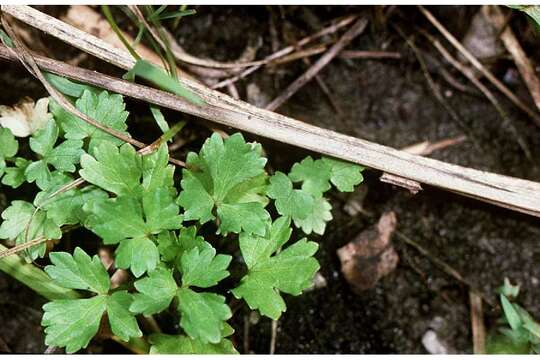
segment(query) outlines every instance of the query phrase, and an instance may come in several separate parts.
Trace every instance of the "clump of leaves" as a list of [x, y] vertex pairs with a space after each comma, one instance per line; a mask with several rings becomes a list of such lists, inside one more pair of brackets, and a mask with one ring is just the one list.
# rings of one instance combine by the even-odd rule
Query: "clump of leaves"
[[[52, 118], [28, 140], [32, 157], [17, 157], [20, 145], [9, 129], [0, 129], [0, 174], [3, 184], [16, 188], [25, 182], [37, 184], [38, 191], [33, 202], [15, 200], [2, 214], [0, 237], [24, 244], [36, 239], [61, 241], [63, 231], [74, 226], [85, 228], [97, 236], [99, 242], [115, 248], [113, 265], [106, 269], [96, 254], [92, 257], [82, 249], [93, 237], [87, 232], [87, 238], [77, 238], [74, 252], [49, 252], [50, 264], [44, 270], [56, 285], [81, 292], [81, 298], [52, 301], [44, 305], [43, 321], [46, 345], [62, 347], [71, 353], [86, 347], [102, 326], [108, 326], [113, 334], [124, 341], [144, 336], [136, 318], [164, 313], [178, 319], [180, 332], [176, 334], [147, 334], [151, 353], [236, 353], [233, 344], [228, 338], [235, 330], [226, 322], [233, 316], [226, 295], [245, 300], [249, 307], [272, 319], [278, 319], [287, 308], [282, 294], [299, 295], [310, 286], [319, 265], [314, 256], [318, 248], [316, 243], [300, 237], [300, 232], [323, 234], [328, 221], [332, 219], [330, 203], [324, 194], [334, 185], [339, 191], [350, 191], [362, 181], [361, 167], [329, 158], [315, 159], [309, 157], [294, 165], [288, 174], [279, 171], [269, 175], [260, 144], [246, 142], [240, 133], [223, 139], [216, 133], [207, 139], [198, 153], [190, 152], [181, 174], [170, 164], [167, 146], [163, 144], [153, 153], [144, 155], [99, 129], [95, 129], [51, 103]], [[77, 108], [103, 124], [127, 134], [127, 113], [122, 96], [83, 88], [80, 96], [74, 100]], [[47, 243], [39, 241], [24, 253], [29, 262], [47, 255]], [[121, 284], [111, 283], [111, 274], [118, 269], [125, 269], [130, 275], [129, 281]], [[230, 267], [234, 259], [245, 272], [231, 279]], [[83, 186], [73, 186], [78, 175], [86, 182]]]
[[499, 320], [499, 324], [498, 333], [492, 335], [488, 338], [487, 347], [487, 352], [491, 354], [540, 354], [540, 324], [522, 307], [514, 301], [519, 294], [520, 286], [512, 285], [506, 277], [503, 286], [499, 289], [501, 305], [505, 316]]

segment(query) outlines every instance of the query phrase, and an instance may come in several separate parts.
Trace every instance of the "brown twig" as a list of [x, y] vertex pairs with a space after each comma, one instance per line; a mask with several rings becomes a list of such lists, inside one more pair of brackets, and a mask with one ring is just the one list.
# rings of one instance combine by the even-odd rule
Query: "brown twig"
[[519, 98], [501, 82], [470, 53], [446, 28], [433, 16], [431, 12], [424, 8], [423, 6], [419, 5], [418, 7], [422, 13], [439, 31], [474, 67], [478, 70], [498, 89], [506, 96], [517, 106], [531, 117], [538, 126], [540, 126], [540, 115], [522, 102]]
[[483, 319], [482, 298], [478, 293], [471, 289], [469, 291], [470, 310], [471, 322], [471, 326], [473, 337], [473, 344], [474, 354], [486, 354], [486, 349], [485, 345], [486, 339], [486, 335], [484, 323]]
[[363, 32], [367, 25], [367, 19], [361, 18], [355, 22], [347, 32], [318, 60], [303, 74], [286, 88], [280, 95], [266, 106], [266, 109], [273, 111], [279, 107], [315, 76], [346, 46], [357, 36]]
[[[423, 183], [444, 188], [451, 191], [514, 210], [540, 217], [540, 183], [481, 171], [410, 154], [388, 147], [316, 127], [285, 116], [263, 110], [186, 80], [180, 80], [193, 91], [203, 98], [208, 105], [204, 107], [194, 105], [182, 98], [173, 94], [73, 66], [47, 58], [37, 56], [36, 60], [41, 67], [50, 72], [160, 106], [194, 115], [215, 122], [265, 137], [377, 169]], [[18, 58], [6, 48], [0, 45], [0, 57], [13, 60]]]

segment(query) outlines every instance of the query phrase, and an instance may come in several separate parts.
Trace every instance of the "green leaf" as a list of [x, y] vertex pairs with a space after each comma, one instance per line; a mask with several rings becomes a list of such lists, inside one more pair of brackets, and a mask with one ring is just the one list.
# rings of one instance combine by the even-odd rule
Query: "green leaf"
[[[150, 191], [145, 191], [142, 195], [142, 205], [138, 198], [138, 194], [122, 196], [104, 201], [95, 201], [87, 203], [85, 210], [91, 213], [86, 225], [104, 239], [105, 243], [116, 243], [125, 238], [143, 237], [161, 232], [163, 230], [172, 230], [181, 228], [182, 217], [179, 213], [179, 207], [175, 204], [173, 196], [168, 188], [159, 187]], [[126, 181], [115, 189], [122, 194], [129, 191], [120, 189], [136, 188], [138, 180], [133, 178], [129, 185]], [[116, 182], [111, 186], [104, 185], [102, 181], [95, 181], [110, 190], [121, 183]]]
[[[185, 220], [197, 220], [202, 224], [214, 218], [213, 211], [216, 207], [219, 220], [219, 232], [225, 234], [230, 231], [235, 232], [245, 231], [263, 234], [269, 215], [264, 208], [266, 201], [264, 195], [264, 180], [259, 177], [264, 174], [265, 158], [261, 157], [261, 146], [246, 143], [241, 134], [235, 134], [224, 141], [216, 132], [204, 144], [199, 154], [192, 153], [188, 154], [187, 163], [188, 168], [183, 170], [183, 177], [181, 184], [183, 190], [178, 198], [178, 202], [185, 210]], [[244, 216], [249, 216], [249, 220], [239, 221], [238, 211]], [[258, 185], [254, 187], [247, 187], [244, 183], [249, 181], [251, 186], [255, 180]]]
[[105, 244], [115, 244], [125, 239], [145, 237], [147, 235], [146, 230], [146, 225], [143, 216], [143, 210], [141, 204], [136, 198], [128, 197], [120, 197], [103, 200], [96, 200], [86, 203], [82, 208], [90, 214], [86, 221], [85, 226], [102, 238]]
[[273, 319], [277, 319], [286, 308], [285, 304], [279, 292], [280, 291], [293, 295], [298, 295], [305, 289], [311, 286], [314, 275], [319, 268], [319, 264], [313, 255], [317, 250], [318, 244], [303, 239], [288, 247], [283, 251], [274, 256], [270, 256], [288, 241], [291, 232], [287, 218], [281, 218], [275, 221], [265, 237], [252, 236], [244, 235], [240, 237], [240, 248], [249, 270], [248, 274], [242, 279], [240, 285], [231, 291], [235, 297], [245, 299], [251, 309], [258, 309], [260, 313]]
[[166, 144], [162, 144], [157, 151], [142, 157], [143, 175], [143, 186], [144, 190], [149, 192], [161, 187], [168, 188], [171, 190], [173, 196], [176, 196], [176, 190], [174, 187], [174, 175], [175, 167], [168, 163], [169, 158], [168, 149]]
[[[102, 91], [99, 95], [88, 90], [84, 90], [82, 95], [76, 102], [76, 108], [93, 119], [106, 126], [116, 130], [128, 136], [126, 121], [129, 114], [125, 109], [125, 104], [121, 95], [115, 94], [110, 94], [106, 91]], [[65, 132], [65, 139], [83, 140], [90, 137], [89, 147], [89, 151], [92, 155], [96, 147], [103, 143], [108, 142], [118, 145], [122, 144], [122, 141], [98, 128], [69, 113], [56, 104], [51, 104], [51, 110], [55, 118]]]
[[134, 275], [138, 277], [146, 271], [155, 269], [159, 259], [159, 252], [152, 235], [158, 234], [165, 230], [173, 230], [181, 227], [182, 217], [178, 214], [179, 208], [174, 202], [172, 197], [167, 189], [160, 188], [150, 192], [145, 192], [142, 201], [142, 207], [139, 200], [135, 198], [122, 196], [104, 201], [90, 201], [82, 208], [90, 214], [86, 221], [85, 226], [90, 229], [102, 238], [105, 244], [121, 243], [116, 251], [116, 265], [121, 268], [130, 268]]
[[513, 306], [503, 294], [501, 294], [500, 297], [501, 302], [505, 315], [506, 318], [510, 326], [513, 330], [517, 330], [522, 324], [521, 318], [520, 318], [519, 314]]
[[26, 181], [25, 173], [26, 169], [31, 162], [31, 161], [27, 160], [23, 158], [17, 157], [15, 160], [15, 167], [6, 167], [4, 171], [5, 171], [5, 175], [2, 179], [2, 184], [7, 185], [13, 188], [17, 188], [21, 185]]
[[364, 169], [364, 168], [358, 165], [335, 159], [332, 159], [323, 157], [322, 160], [325, 163], [331, 168], [331, 175], [330, 180], [337, 189], [342, 192], [352, 192], [355, 186], [359, 184], [363, 181], [363, 177], [361, 173]]
[[54, 146], [58, 138], [59, 130], [54, 121], [48, 120], [46, 127], [35, 133], [30, 139], [30, 148], [36, 153], [40, 155], [42, 159], [28, 164], [25, 170], [25, 176], [29, 182], [34, 182], [43, 190], [47, 189], [51, 184], [52, 175], [48, 165], [51, 165], [60, 171], [75, 172], [75, 167], [84, 152], [82, 148], [83, 144], [80, 140], [67, 140], [55, 147]]
[[41, 325], [45, 327], [44, 331], [46, 335], [45, 344], [49, 346], [65, 347], [67, 353], [73, 353], [83, 348], [85, 348], [98, 331], [102, 315], [107, 307], [107, 296], [101, 295], [88, 299], [66, 300], [56, 300], [48, 303], [43, 306], [44, 313]]
[[84, 152], [82, 149], [83, 143], [79, 140], [67, 140], [55, 147], [55, 144], [58, 138], [59, 130], [55, 122], [51, 120], [49, 120], [45, 128], [40, 130], [30, 138], [30, 148], [36, 153], [42, 156], [42, 161], [47, 164], [50, 164], [58, 170], [62, 171], [73, 172], [75, 171], [75, 164], [79, 163], [80, 158]]
[[142, 333], [133, 314], [129, 311], [132, 301], [132, 295], [124, 291], [115, 292], [111, 295], [107, 295], [111, 284], [108, 274], [97, 255], [92, 258], [77, 246], [73, 255], [63, 252], [54, 252], [49, 255], [53, 265], [45, 266], [45, 271], [57, 284], [66, 288], [92, 291], [98, 295], [88, 299], [68, 300], [59, 300], [47, 303], [43, 308], [45, 312], [41, 323], [45, 327], [46, 345], [66, 347], [66, 352], [71, 353], [87, 346], [92, 337], [97, 333], [103, 313], [107, 311], [109, 322], [112, 332], [122, 340], [127, 341], [132, 337], [141, 337]]
[[44, 128], [40, 130], [33, 134], [29, 141], [30, 147], [32, 151], [40, 155], [44, 156], [49, 153], [53, 149], [56, 142], [58, 138], [59, 130], [54, 121], [49, 120]]
[[[0, 226], [0, 238], [15, 240], [18, 245], [22, 244], [42, 236], [48, 240], [57, 239], [61, 238], [62, 234], [61, 230], [52, 220], [48, 219], [45, 212], [40, 210], [36, 210], [33, 205], [27, 202], [16, 200], [1, 214], [4, 220]], [[43, 241], [43, 243], [33, 246], [26, 250], [31, 260], [44, 256], [46, 249], [46, 245]]]
[[117, 291], [107, 298], [107, 313], [112, 332], [117, 336], [124, 341], [128, 341], [131, 337], [140, 337], [143, 335], [138, 326], [136, 318], [129, 310], [131, 304], [133, 299], [131, 294], [127, 293], [127, 291]]
[[177, 202], [181, 206], [185, 209], [184, 215], [186, 220], [198, 220], [202, 224], [214, 219], [212, 212], [215, 204], [212, 196], [208, 193], [198, 177], [197, 177], [189, 170], [184, 169], [181, 184], [184, 191], [181, 192]]
[[26, 168], [24, 174], [27, 181], [31, 183], [35, 182], [38, 187], [43, 190], [49, 187], [52, 177], [51, 173], [45, 161], [39, 160], [40, 161], [30, 162]]
[[252, 202], [251, 203], [229, 204], [223, 204], [217, 208], [217, 213], [221, 221], [219, 228], [219, 233], [227, 234], [228, 232], [239, 233], [242, 231], [250, 233], [255, 233], [260, 235], [264, 234], [265, 224], [271, 219], [269, 214], [260, 203]]
[[1, 217], [4, 220], [0, 226], [0, 239], [15, 239], [24, 231], [30, 220], [35, 209], [32, 204], [25, 201], [16, 200], [11, 203], [11, 205], [2, 212]]
[[332, 207], [328, 201], [324, 198], [315, 199], [313, 210], [306, 219], [294, 219], [295, 226], [302, 229], [304, 233], [311, 234], [311, 232], [315, 232], [316, 234], [323, 235], [326, 227], [326, 223], [332, 219], [331, 211]]
[[274, 221], [268, 229], [265, 237], [255, 236], [245, 233], [240, 233], [239, 243], [243, 258], [249, 269], [253, 268], [258, 263], [266, 260], [290, 239], [292, 231], [290, 227], [290, 219], [287, 217], [280, 217]]
[[56, 300], [43, 305], [44, 312], [42, 323], [46, 336], [45, 343], [50, 346], [66, 347], [66, 353], [72, 353], [86, 347], [90, 341], [98, 332], [103, 314], [107, 311], [110, 326], [113, 334], [126, 342], [132, 337], [141, 337], [142, 333], [133, 314], [128, 311], [133, 297], [125, 291], [120, 291], [109, 295], [99, 295], [88, 299], [66, 300]]
[[146, 231], [149, 233], [158, 233], [165, 229], [170, 230], [182, 228], [182, 217], [179, 213], [179, 207], [175, 204], [174, 200], [167, 188], [158, 188], [151, 191], [145, 191], [142, 200], [146, 223]]
[[100, 201], [108, 198], [107, 193], [93, 185], [89, 185], [82, 188], [77, 188], [59, 193], [53, 197], [50, 197], [52, 194], [62, 188], [66, 184], [61, 184], [50, 187], [47, 191], [43, 191], [37, 194], [33, 204], [47, 211], [47, 217], [54, 221], [58, 226], [85, 223], [88, 213], [83, 210], [83, 206], [87, 203], [94, 201]]
[[190, 286], [195, 286], [205, 288], [213, 286], [223, 279], [229, 276], [227, 269], [232, 259], [231, 255], [216, 255], [216, 250], [209, 244], [205, 242], [203, 248], [195, 247], [188, 251], [184, 252], [181, 258], [182, 285], [185, 287]]
[[110, 280], [107, 272], [97, 255], [92, 258], [80, 248], [76, 247], [73, 256], [65, 252], [54, 252], [48, 255], [53, 265], [46, 266], [44, 270], [56, 283], [66, 288], [84, 290], [88, 290], [98, 294], [105, 294], [109, 291], [110, 285]]
[[487, 338], [486, 345], [486, 350], [487, 354], [529, 354], [529, 346], [528, 341], [524, 340], [519, 341], [515, 341], [511, 338], [505, 335], [498, 334], [496, 335], [492, 335]]
[[294, 164], [288, 177], [294, 182], [302, 182], [302, 189], [315, 197], [320, 197], [325, 192], [330, 189], [330, 185], [329, 181], [331, 177], [331, 169], [330, 165], [320, 159], [314, 161], [309, 155], [299, 163]]
[[227, 339], [222, 339], [218, 344], [205, 343], [197, 339], [192, 339], [186, 336], [180, 335], [169, 335], [160, 333], [150, 334], [149, 340], [152, 345], [150, 350], [150, 354], [238, 354], [231, 341]]
[[4, 159], [13, 157], [17, 154], [18, 148], [18, 143], [10, 129], [6, 128], [0, 128], [0, 159]]
[[103, 142], [99, 147], [95, 148], [95, 158], [85, 153], [81, 158], [81, 164], [82, 168], [79, 173], [86, 181], [113, 193], [120, 195], [138, 194], [142, 192], [140, 181], [142, 173], [142, 160], [133, 147], [129, 144], [125, 144], [118, 148], [113, 144], [108, 142]]
[[151, 105], [150, 108], [152, 115], [158, 126], [163, 133], [165, 133], [170, 130], [170, 128], [164, 116], [159, 107], [158, 107]]
[[163, 232], [159, 234], [157, 239], [159, 252], [163, 261], [170, 262], [174, 261], [182, 255], [186, 250], [190, 250], [196, 247], [202, 248], [204, 242], [204, 238], [200, 236], [197, 236], [197, 229], [194, 225], [186, 228], [182, 228], [180, 231], [180, 235], [177, 237], [174, 232]]
[[159, 262], [159, 253], [157, 247], [152, 240], [145, 238], [134, 238], [132, 239], [123, 240], [120, 244], [115, 253], [116, 257], [115, 262], [117, 267], [125, 269], [130, 268], [132, 272], [136, 277], [140, 277], [145, 272], [154, 270]]
[[293, 189], [293, 185], [290, 179], [283, 172], [276, 172], [270, 179], [270, 185], [268, 188], [268, 196], [275, 200], [276, 209], [280, 215], [293, 217], [291, 218], [295, 220], [300, 220], [305, 219], [313, 212], [314, 200], [313, 196], [302, 190]]
[[157, 269], [148, 273], [148, 276], [139, 280], [134, 283], [138, 293], [134, 294], [134, 300], [130, 307], [130, 311], [137, 313], [141, 313], [147, 316], [161, 312], [167, 308], [176, 294], [178, 287], [170, 270], [163, 268], [157, 268]]
[[186, 333], [192, 338], [196, 338], [205, 343], [209, 342], [215, 344], [220, 342], [223, 336], [226, 321], [232, 316], [230, 309], [225, 303], [225, 297], [210, 293], [197, 293], [190, 289], [186, 288], [180, 288], [178, 292], [179, 303], [178, 308], [181, 314], [181, 319], [180, 324]]

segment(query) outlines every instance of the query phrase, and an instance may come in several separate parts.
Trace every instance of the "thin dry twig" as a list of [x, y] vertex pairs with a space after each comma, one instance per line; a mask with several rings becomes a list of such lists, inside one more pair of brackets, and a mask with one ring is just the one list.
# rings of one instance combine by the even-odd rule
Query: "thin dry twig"
[[438, 267], [446, 273], [461, 283], [465, 285], [470, 289], [474, 291], [488, 304], [494, 307], [494, 302], [476, 288], [470, 281], [466, 279], [456, 270], [451, 266], [442, 260], [435, 256], [429, 251], [423, 247], [415, 241], [411, 239], [400, 231], [396, 231], [395, 234], [407, 244], [413, 247], [426, 257]]
[[227, 79], [212, 86], [211, 89], [218, 89], [226, 86], [230, 83], [233, 83], [243, 78], [244, 78], [258, 69], [262, 66], [268, 64], [277, 59], [287, 55], [321, 37], [334, 33], [353, 22], [358, 17], [355, 15], [351, 15], [336, 21], [335, 21], [329, 26], [313, 34], [302, 39], [295, 44], [284, 48], [268, 56], [262, 60], [262, 64], [253, 66], [245, 70], [241, 73], [229, 79]]
[[387, 51], [359, 50], [343, 50], [338, 56], [339, 58], [344, 59], [400, 59], [403, 57], [399, 52]]
[[[234, 128], [352, 162], [377, 169], [423, 183], [444, 188], [454, 192], [507, 208], [540, 217], [540, 184], [532, 181], [504, 176], [451, 164], [411, 154], [367, 141], [319, 128], [288, 117], [260, 109], [241, 101], [233, 99], [221, 93], [210, 90], [200, 85], [184, 80], [183, 83], [205, 100], [208, 106], [203, 107], [197, 106], [176, 95], [95, 72], [43, 57], [37, 56], [36, 61], [47, 71], [160, 106], [187, 113]], [[7, 48], [0, 46], [0, 57], [12, 60], [18, 60]]]
[[435, 142], [426, 141], [412, 145], [406, 147], [401, 149], [402, 150], [412, 154], [419, 155], [429, 155], [435, 151], [439, 150], [455, 145], [459, 144], [467, 140], [467, 137], [462, 135], [457, 137], [445, 139]]
[[[451, 118], [472, 140], [477, 149], [481, 148], [469, 129], [461, 119], [456, 110], [448, 104], [441, 92], [440, 88], [435, 81], [429, 72], [427, 65], [422, 54], [412, 39], [406, 36], [399, 26], [395, 25], [394, 27], [407, 44], [413, 51], [421, 67], [424, 76], [434, 95], [437, 100], [450, 116]], [[421, 156], [425, 154], [417, 154]]]
[[478, 59], [477, 59], [437, 20], [430, 11], [419, 5], [418, 7], [422, 13], [439, 31], [474, 67], [478, 70], [498, 89], [506, 96], [517, 106], [531, 117], [538, 126], [540, 126], [540, 115], [525, 104], [518, 98], [514, 94], [511, 90], [510, 90], [500, 81], [486, 68], [481, 63]]
[[320, 58], [303, 74], [287, 87], [278, 97], [268, 104], [265, 108], [272, 111], [279, 107], [315, 76], [345, 47], [357, 36], [363, 32], [367, 25], [367, 19], [361, 18], [355, 22], [347, 32]]
[[470, 68], [466, 67], [451, 55], [438, 40], [434, 38], [425, 32], [423, 33], [433, 45], [449, 63], [462, 73], [465, 76], [482, 92], [495, 108], [501, 117], [504, 123], [510, 131], [529, 160], [534, 160], [526, 141], [513, 124], [511, 118], [506, 113], [492, 92], [479, 80], [477, 78]]
[[473, 344], [474, 354], [486, 354], [486, 335], [483, 317], [482, 301], [482, 297], [478, 293], [471, 289], [469, 291], [470, 310], [471, 320], [471, 326], [473, 337]]
[[275, 354], [276, 344], [277, 339], [277, 335], [278, 321], [276, 320], [272, 320], [271, 325], [271, 335], [269, 352], [271, 356], [272, 355]]
[[517, 68], [530, 92], [531, 95], [538, 109], [540, 109], [540, 80], [537, 76], [533, 66], [520, 44], [510, 26], [507, 26], [507, 20], [500, 9], [497, 5], [484, 5], [481, 10], [486, 14], [486, 18], [490, 19], [501, 32], [501, 39], [506, 48], [513, 58]]

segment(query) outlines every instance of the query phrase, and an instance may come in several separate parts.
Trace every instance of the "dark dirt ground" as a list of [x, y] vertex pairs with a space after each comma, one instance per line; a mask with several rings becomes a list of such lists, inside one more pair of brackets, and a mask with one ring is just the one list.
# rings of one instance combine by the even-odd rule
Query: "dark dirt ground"
[[[437, 333], [455, 353], [472, 353], [468, 288], [443, 272], [430, 260], [395, 236], [393, 241], [400, 258], [399, 266], [373, 289], [359, 295], [353, 293], [341, 274], [336, 250], [354, 238], [360, 231], [373, 224], [384, 211], [394, 210], [398, 220], [397, 229], [452, 266], [489, 298], [496, 302], [496, 290], [506, 276], [523, 287], [519, 300], [536, 318], [540, 318], [540, 266], [540, 224], [537, 219], [429, 187], [414, 196], [401, 189], [378, 181], [379, 171], [366, 170], [364, 184], [353, 194], [330, 194], [334, 218], [323, 237], [312, 236], [321, 246], [317, 256], [328, 285], [299, 297], [286, 297], [288, 309], [279, 322], [276, 343], [276, 353], [426, 353], [421, 340], [426, 331], [437, 321]], [[176, 33], [179, 42], [191, 54], [223, 61], [237, 58], [247, 44], [260, 37], [264, 40], [258, 58], [270, 53], [269, 16], [273, 13], [282, 47], [286, 38], [312, 33], [332, 18], [357, 11], [370, 18], [369, 27], [347, 48], [361, 50], [393, 50], [403, 54], [400, 60], [334, 60], [320, 73], [344, 114], [338, 116], [314, 81], [307, 85], [277, 111], [309, 123], [398, 148], [426, 140], [435, 141], [468, 133], [477, 140], [478, 148], [470, 140], [431, 154], [433, 158], [474, 168], [540, 181], [540, 130], [522, 113], [497, 93], [498, 99], [528, 143], [537, 163], [527, 161], [498, 114], [484, 97], [456, 91], [443, 80], [435, 64], [430, 70], [450, 106], [458, 112], [463, 124], [456, 124], [433, 95], [415, 55], [391, 25], [398, 24], [408, 36], [416, 36], [416, 44], [425, 55], [434, 57], [463, 83], [467, 84], [410, 25], [419, 25], [436, 34], [414, 6], [396, 7], [385, 21], [380, 21], [381, 8], [325, 6], [316, 7], [200, 6], [197, 15], [184, 20]], [[12, 352], [42, 352], [44, 348], [39, 325], [42, 299], [4, 275], [0, 275], [0, 321], [3, 325], [0, 337]], [[260, 71], [237, 84], [241, 97], [245, 99], [247, 84], [255, 84], [271, 100], [307, 68], [300, 61], [268, 71]], [[20, 67], [2, 62], [0, 76], [0, 104], [12, 104], [22, 95], [38, 97], [44, 92]], [[478, 6], [433, 6], [429, 9], [458, 37], [462, 38]], [[274, 169], [288, 170], [292, 163], [308, 155], [306, 151], [263, 139], [250, 137], [263, 143]], [[255, 320], [250, 326], [249, 351], [262, 354], [269, 351], [271, 323], [268, 319]], [[515, 14], [510, 22], [517, 34], [529, 34], [521, 39], [527, 53], [537, 64], [540, 59], [537, 46], [538, 36], [522, 30], [529, 26], [525, 15]], [[231, 323], [237, 331], [233, 338], [239, 351], [244, 352], [244, 323], [249, 314], [246, 308], [241, 308]], [[186, 150], [197, 149], [209, 130], [192, 122], [185, 131], [195, 137]], [[500, 79], [515, 66], [509, 59], [498, 59], [492, 69]], [[486, 326], [492, 330], [501, 310], [484, 304]], [[362, 203], [365, 212], [352, 216], [344, 212], [344, 205], [353, 198]], [[521, 98], [533, 106], [527, 91], [519, 79], [507, 85]], [[97, 342], [89, 351], [117, 352], [123, 350], [114, 344]], [[145, 126], [137, 124], [131, 128], [136, 136]], [[8, 199], [19, 195], [6, 192]], [[141, 106], [130, 102], [134, 110]]]

